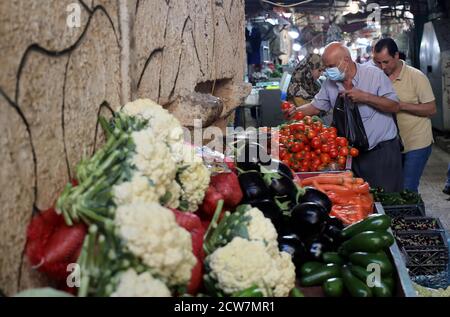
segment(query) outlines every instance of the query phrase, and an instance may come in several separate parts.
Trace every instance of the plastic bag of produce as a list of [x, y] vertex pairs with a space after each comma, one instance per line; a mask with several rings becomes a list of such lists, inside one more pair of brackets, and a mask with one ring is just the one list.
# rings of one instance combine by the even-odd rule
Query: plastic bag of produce
[[348, 139], [350, 145], [357, 148], [361, 151], [365, 151], [369, 149], [369, 144], [365, 129], [362, 121], [358, 106], [352, 102], [349, 98], [342, 96], [338, 96], [335, 105], [333, 113], [333, 121], [332, 126], [336, 127], [339, 136], [344, 137]]

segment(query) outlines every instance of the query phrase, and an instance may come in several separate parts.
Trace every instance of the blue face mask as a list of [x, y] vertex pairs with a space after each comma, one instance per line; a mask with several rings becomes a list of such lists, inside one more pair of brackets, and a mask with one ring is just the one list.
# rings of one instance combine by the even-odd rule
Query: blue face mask
[[328, 68], [325, 70], [325, 74], [327, 78], [333, 81], [343, 81], [345, 78], [345, 71], [343, 71], [341, 72], [338, 67], [331, 67], [333, 68]]

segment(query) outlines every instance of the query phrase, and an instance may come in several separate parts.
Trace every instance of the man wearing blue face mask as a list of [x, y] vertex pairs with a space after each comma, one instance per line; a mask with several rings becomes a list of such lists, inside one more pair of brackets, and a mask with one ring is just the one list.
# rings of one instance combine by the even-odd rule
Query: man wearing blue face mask
[[359, 65], [352, 61], [350, 53], [342, 44], [336, 42], [328, 45], [325, 50], [322, 59], [327, 79], [323, 84], [320, 90], [311, 103], [302, 106], [296, 109], [301, 111], [306, 115], [316, 115], [321, 111], [328, 111], [335, 107], [340, 96], [344, 95], [357, 105], [368, 141], [368, 148], [360, 151], [360, 155], [353, 160], [353, 170], [356, 175], [365, 179], [373, 187], [382, 187], [389, 192], [402, 191], [403, 185], [402, 160], [398, 130], [392, 114], [399, 111], [398, 99], [391, 82], [379, 68], [369, 65]]

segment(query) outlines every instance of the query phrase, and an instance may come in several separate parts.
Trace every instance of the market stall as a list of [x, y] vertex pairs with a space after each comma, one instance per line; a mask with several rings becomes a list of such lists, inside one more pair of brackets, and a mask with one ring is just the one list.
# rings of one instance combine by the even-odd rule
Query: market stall
[[[53, 287], [77, 296], [207, 296], [244, 297], [274, 296], [278, 297], [293, 296], [367, 297], [416, 296], [402, 254], [407, 245], [398, 229], [404, 223], [389, 216], [391, 209], [375, 202], [368, 183], [346, 170], [347, 159], [340, 163], [338, 156], [326, 154], [335, 150], [345, 158], [357, 155], [344, 139], [333, 136], [333, 129], [325, 126], [319, 120], [305, 117], [283, 125], [279, 133], [294, 126], [295, 134], [314, 149], [316, 138], [331, 134], [319, 141], [325, 154], [316, 163], [311, 151], [297, 151], [296, 144], [288, 144], [289, 150], [277, 160], [261, 144], [263, 139], [278, 137], [277, 129], [262, 129], [251, 137], [248, 133], [233, 142], [233, 156], [183, 143], [181, 126], [175, 118], [160, 106], [149, 100], [136, 100], [116, 112], [111, 120], [100, 119], [107, 141], [92, 157], [87, 157], [78, 164], [75, 177], [63, 190], [54, 207], [35, 216], [28, 227], [26, 255], [33, 267], [50, 278]], [[66, 268], [75, 263], [79, 268], [79, 281], [69, 285], [65, 281], [75, 273]], [[296, 166], [289, 163], [308, 160], [308, 167]], [[379, 190], [374, 197], [379, 200], [388, 199]], [[285, 143], [281, 141], [274, 145], [283, 148]], [[287, 158], [290, 150], [296, 154]], [[414, 266], [407, 262], [409, 270]], [[302, 124], [308, 127], [303, 131]]]

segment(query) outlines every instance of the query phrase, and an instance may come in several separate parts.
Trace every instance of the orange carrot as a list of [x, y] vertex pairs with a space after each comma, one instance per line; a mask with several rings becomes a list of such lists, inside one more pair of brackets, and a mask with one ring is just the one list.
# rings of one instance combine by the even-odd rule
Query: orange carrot
[[340, 185], [344, 184], [344, 179], [341, 177], [329, 177], [318, 176], [314, 177], [308, 178], [302, 181], [302, 184], [307, 186], [313, 184], [313, 182], [316, 182], [322, 184], [329, 184]]

